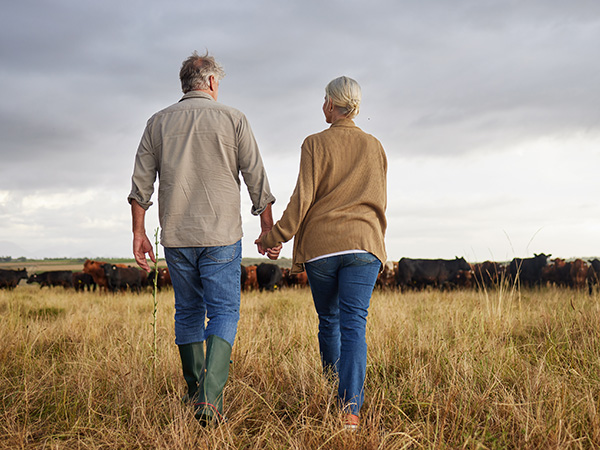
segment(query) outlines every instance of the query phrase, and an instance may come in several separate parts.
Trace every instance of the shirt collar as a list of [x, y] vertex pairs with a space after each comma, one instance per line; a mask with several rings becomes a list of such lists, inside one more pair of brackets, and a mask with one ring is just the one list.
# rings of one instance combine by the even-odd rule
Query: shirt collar
[[341, 118], [332, 123], [330, 127], [330, 128], [337, 127], [348, 127], [350, 128], [357, 127], [352, 119], [345, 118]]
[[212, 100], [214, 101], [213, 97], [206, 93], [201, 91], [194, 90], [188, 92], [182, 97], [180, 101], [191, 98], [202, 98]]

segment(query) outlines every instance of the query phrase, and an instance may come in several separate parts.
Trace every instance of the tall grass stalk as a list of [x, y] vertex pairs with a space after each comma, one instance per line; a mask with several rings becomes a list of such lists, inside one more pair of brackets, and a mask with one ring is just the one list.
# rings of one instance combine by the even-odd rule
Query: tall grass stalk
[[152, 294], [153, 300], [153, 309], [152, 313], [153, 319], [152, 325], [153, 333], [152, 359], [153, 361], [153, 375], [156, 375], [157, 362], [158, 358], [157, 333], [157, 326], [158, 304], [157, 296], [158, 290], [158, 273], [159, 241], [159, 228], [156, 228], [154, 233], [155, 241], [155, 251], [154, 274]]
[[484, 283], [478, 282], [476, 287], [479, 294], [485, 299], [484, 303], [486, 307], [487, 314], [489, 321], [495, 321], [500, 325], [502, 325], [505, 314], [510, 311], [515, 302], [520, 306], [521, 304], [521, 291], [516, 281], [511, 281], [511, 278], [504, 272], [501, 273], [485, 274], [490, 278], [494, 280], [492, 284], [488, 286]]

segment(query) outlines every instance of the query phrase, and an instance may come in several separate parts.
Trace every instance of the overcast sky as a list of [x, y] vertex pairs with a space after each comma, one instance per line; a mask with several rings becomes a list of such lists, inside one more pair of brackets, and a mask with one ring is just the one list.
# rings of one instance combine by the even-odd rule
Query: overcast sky
[[[466, 257], [468, 261], [505, 260], [541, 252], [565, 258], [600, 255], [600, 3], [596, 0], [340, 1], [320, 0], [142, 1], [24, 0], [4, 3], [0, 23], [0, 256], [55, 257], [127, 257], [131, 255], [130, 209], [127, 200], [135, 152], [148, 117], [182, 97], [178, 76], [181, 62], [195, 50], [211, 52], [223, 65], [227, 74], [220, 85], [219, 100], [246, 113], [260, 147], [275, 197], [274, 216], [279, 219], [296, 182], [302, 139], [327, 127], [321, 111], [325, 85], [336, 76], [348, 75], [362, 84], [363, 100], [356, 124], [382, 141], [389, 160], [387, 246], [389, 259]], [[250, 214], [250, 199], [243, 185], [244, 257], [257, 256], [253, 242], [259, 232], [259, 220]], [[146, 214], [149, 236], [159, 224], [155, 205]], [[284, 246], [283, 256], [291, 257], [291, 243]]]

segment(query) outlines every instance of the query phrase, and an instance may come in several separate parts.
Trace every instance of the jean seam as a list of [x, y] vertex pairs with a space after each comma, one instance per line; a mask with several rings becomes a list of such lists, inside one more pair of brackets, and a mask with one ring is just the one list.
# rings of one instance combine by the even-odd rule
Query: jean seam
[[322, 267], [328, 263], [329, 262], [329, 258], [324, 258], [314, 261], [305, 263], [305, 265], [311, 265], [311, 267], [313, 267], [317, 268]]
[[356, 260], [367, 263], [371, 263], [378, 259], [376, 257], [370, 253], [355, 253], [354, 256]]

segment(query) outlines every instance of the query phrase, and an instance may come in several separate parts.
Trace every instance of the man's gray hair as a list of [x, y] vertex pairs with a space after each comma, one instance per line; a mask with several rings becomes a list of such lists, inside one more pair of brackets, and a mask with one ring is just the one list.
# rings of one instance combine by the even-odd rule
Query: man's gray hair
[[183, 62], [180, 72], [180, 79], [183, 93], [186, 93], [193, 90], [205, 90], [210, 88], [210, 76], [214, 76], [216, 81], [220, 81], [225, 75], [223, 67], [211, 56], [209, 56], [208, 51], [202, 56], [198, 55], [197, 51], [194, 51], [192, 55]]
[[325, 89], [327, 98], [332, 100], [334, 106], [340, 109], [346, 116], [346, 117], [351, 119], [358, 115], [360, 104], [362, 97], [360, 85], [355, 80], [345, 76], [341, 76], [329, 82]]

